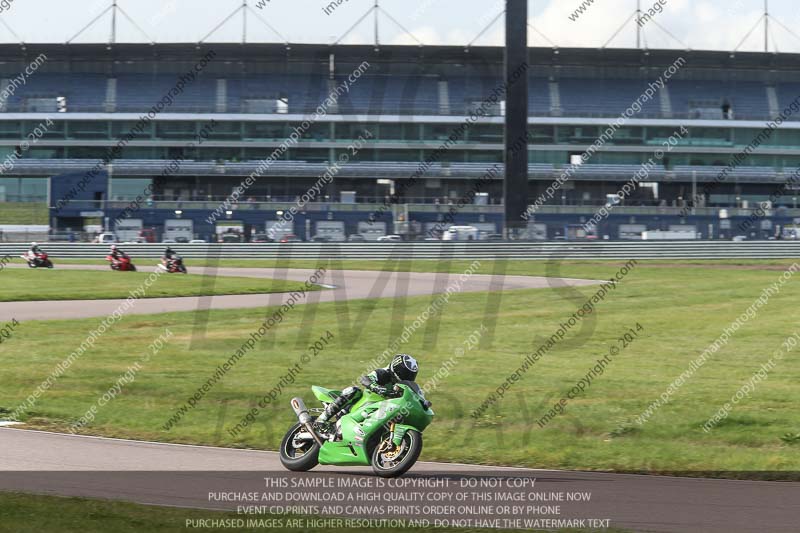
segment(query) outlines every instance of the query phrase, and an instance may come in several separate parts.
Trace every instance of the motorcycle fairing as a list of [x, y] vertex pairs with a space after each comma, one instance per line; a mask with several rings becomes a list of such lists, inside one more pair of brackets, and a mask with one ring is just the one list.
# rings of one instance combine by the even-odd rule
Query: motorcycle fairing
[[409, 389], [405, 389], [402, 397], [387, 399], [366, 389], [360, 399], [354, 404], [349, 413], [341, 418], [339, 424], [341, 440], [332, 442], [327, 440], [319, 450], [319, 463], [324, 465], [331, 464], [346, 466], [369, 466], [371, 459], [369, 455], [368, 443], [393, 419], [403, 420], [404, 424], [396, 424], [393, 442], [398, 446], [408, 430], [422, 431], [429, 423], [434, 413], [429, 409], [423, 410], [417, 396]]

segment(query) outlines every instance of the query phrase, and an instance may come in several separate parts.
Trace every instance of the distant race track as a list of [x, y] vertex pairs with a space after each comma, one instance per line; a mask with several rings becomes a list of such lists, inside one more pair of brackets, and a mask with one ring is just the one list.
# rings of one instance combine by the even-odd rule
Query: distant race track
[[[119, 500], [148, 504], [220, 510], [237, 510], [234, 502], [209, 502], [209, 492], [263, 489], [264, 475], [286, 475], [275, 452], [178, 445], [51, 433], [0, 427], [0, 490]], [[610, 526], [634, 531], [727, 533], [732, 532], [795, 532], [800, 522], [800, 483], [720, 480], [604, 473], [522, 469], [502, 467], [419, 462], [406, 477], [444, 476], [456, 479], [463, 476], [522, 477], [536, 478], [537, 489], [556, 491], [588, 491], [594, 496], [575, 509], [562, 512], [559, 518], [583, 518], [610, 519]], [[402, 284], [407, 295], [429, 295], [444, 291], [450, 279], [455, 279], [459, 274], [387, 273], [376, 271], [327, 271], [323, 283], [334, 287], [312, 293], [307, 303], [352, 299], [396, 297]], [[103, 316], [114, 310], [122, 300], [0, 303], [0, 321], [15, 317], [19, 320], [70, 319]], [[138, 301], [130, 313], [139, 314], [280, 305], [287, 294], [145, 299]], [[464, 284], [462, 291], [489, 291], [591, 285], [600, 281], [520, 276], [497, 277], [472, 274]], [[193, 274], [260, 277], [304, 281], [313, 272], [309, 269], [230, 268], [204, 269], [188, 265]], [[312, 473], [291, 475], [306, 478], [324, 476], [372, 476], [368, 468], [316, 468]], [[57, 264], [57, 268], [100, 270], [108, 267]], [[144, 271], [154, 269], [139, 261]]]

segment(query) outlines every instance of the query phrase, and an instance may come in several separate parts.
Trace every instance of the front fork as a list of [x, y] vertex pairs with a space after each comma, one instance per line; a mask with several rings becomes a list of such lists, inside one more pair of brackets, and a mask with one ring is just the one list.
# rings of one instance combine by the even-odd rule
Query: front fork
[[381, 444], [380, 452], [386, 452], [391, 451], [392, 448], [395, 447], [393, 441], [394, 441], [394, 437], [396, 422], [392, 421], [389, 426], [390, 432], [388, 438], [384, 440]]

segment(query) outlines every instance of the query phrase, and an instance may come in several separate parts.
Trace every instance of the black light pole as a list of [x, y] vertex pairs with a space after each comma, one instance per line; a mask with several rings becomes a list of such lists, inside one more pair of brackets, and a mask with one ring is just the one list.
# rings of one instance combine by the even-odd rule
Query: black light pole
[[505, 237], [510, 238], [515, 236], [528, 225], [523, 217], [528, 205], [528, 139], [527, 130], [528, 108], [528, 66], [527, 23], [528, 13], [527, 0], [506, 0], [505, 42], [504, 64], [505, 76], [508, 86], [506, 96], [504, 133], [505, 149], [504, 209], [505, 219]]

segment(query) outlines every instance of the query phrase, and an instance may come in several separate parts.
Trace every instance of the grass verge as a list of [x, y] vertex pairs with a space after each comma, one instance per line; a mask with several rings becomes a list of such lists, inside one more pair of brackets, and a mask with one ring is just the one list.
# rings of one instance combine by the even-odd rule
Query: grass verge
[[[421, 361], [420, 383], [439, 373], [439, 384], [429, 395], [438, 416], [426, 433], [422, 459], [549, 468], [683, 473], [718, 471], [727, 477], [767, 478], [800, 472], [799, 440], [781, 438], [800, 432], [800, 413], [794, 407], [800, 399], [800, 361], [791, 354], [710, 433], [701, 426], [748, 381], [794, 331], [800, 280], [790, 280], [709, 359], [645, 424], [635, 419], [781, 275], [780, 263], [747, 262], [742, 268], [720, 268], [718, 263], [673, 267], [641, 262], [593, 311], [511, 386], [504, 396], [476, 420], [469, 415], [522, 363], [523, 358], [557, 330], [597, 289], [593, 287], [510, 291], [496, 294], [454, 294], [440, 317], [428, 320], [401, 348]], [[111, 330], [47, 392], [30, 412], [26, 422], [36, 428], [65, 430], [87, 410], [168, 326], [175, 335], [113, 402], [102, 408], [86, 433], [141, 439], [275, 450], [292, 417], [287, 401], [296, 394], [311, 400], [309, 385], [343, 387], [366, 370], [371, 361], [431, 304], [431, 296], [298, 306], [175, 426], [167, 430], [163, 424], [252, 333], [268, 314], [266, 309], [210, 311], [207, 323], [190, 313], [126, 317], [124, 326]], [[4, 345], [0, 406], [10, 410], [24, 400], [98, 321], [25, 322]], [[514, 261], [505, 264], [507, 273], [609, 279], [622, 263], [576, 262], [560, 264]], [[589, 372], [626, 330], [640, 322], [644, 331], [558, 415], [542, 428], [537, 422]], [[327, 330], [335, 336], [332, 343], [290, 380], [283, 377]], [[277, 391], [252, 425], [234, 436], [230, 430], [271, 390]], [[462, 272], [468, 263], [417, 263], [407, 268]], [[468, 338], [483, 326], [488, 330], [470, 351]], [[486, 273], [503, 269], [503, 264], [485, 261], [480, 268]]]
[[[15, 301], [87, 300], [127, 298], [131, 291], [141, 286], [151, 274], [143, 272], [90, 271], [47, 269], [5, 269], [0, 273], [3, 289], [0, 293], [0, 301], [8, 302]], [[222, 295], [257, 294], [279, 292], [290, 292], [303, 286], [302, 282], [246, 277], [206, 276], [163, 273], [147, 290], [143, 298]]]

